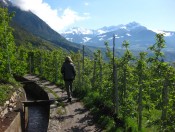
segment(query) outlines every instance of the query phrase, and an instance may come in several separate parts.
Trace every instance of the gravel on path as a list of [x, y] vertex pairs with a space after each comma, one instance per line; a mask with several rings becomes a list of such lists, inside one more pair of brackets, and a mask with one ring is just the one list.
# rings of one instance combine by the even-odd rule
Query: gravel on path
[[[88, 110], [84, 107], [82, 102], [75, 98], [72, 98], [72, 102], [67, 102], [67, 96], [66, 92], [54, 84], [46, 80], [42, 80], [38, 77], [33, 75], [27, 75], [24, 77], [30, 80], [35, 81], [39, 84], [39, 85], [48, 89], [51, 89], [51, 91], [54, 91], [58, 96], [60, 100], [62, 100], [61, 105], [51, 105], [50, 108], [50, 116], [48, 128], [48, 132], [99, 132], [103, 131], [93, 122], [93, 117]], [[52, 99], [53, 99], [55, 95], [52, 95], [52, 93], [49, 93], [49, 98]]]

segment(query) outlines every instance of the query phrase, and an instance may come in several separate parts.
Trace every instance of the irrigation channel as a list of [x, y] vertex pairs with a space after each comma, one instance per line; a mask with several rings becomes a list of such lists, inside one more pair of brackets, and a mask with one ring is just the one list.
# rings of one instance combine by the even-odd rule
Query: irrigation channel
[[[48, 125], [49, 121], [50, 107], [50, 102], [46, 102], [49, 100], [48, 94], [39, 86], [34, 82], [32, 81], [30, 81], [22, 77], [16, 77], [16, 80], [19, 81], [24, 84], [23, 87], [25, 91], [27, 100], [27, 101], [22, 102], [24, 103], [24, 107], [28, 107], [28, 119], [26, 123], [25, 121], [26, 126], [27, 126], [24, 131], [27, 132], [47, 132]], [[38, 101], [41, 100], [43, 101]]]

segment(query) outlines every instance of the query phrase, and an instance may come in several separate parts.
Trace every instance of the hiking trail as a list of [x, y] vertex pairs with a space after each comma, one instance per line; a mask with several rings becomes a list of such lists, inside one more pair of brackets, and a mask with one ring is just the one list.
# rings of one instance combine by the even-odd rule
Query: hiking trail
[[[101, 130], [93, 120], [93, 116], [90, 113], [84, 106], [82, 102], [75, 98], [72, 98], [72, 102], [67, 102], [67, 93], [56, 85], [46, 80], [43, 80], [38, 77], [34, 75], [26, 75], [25, 78], [29, 80], [34, 81], [40, 86], [51, 90], [55, 92], [58, 96], [61, 101], [62, 99], [62, 102], [60, 102], [64, 105], [59, 105], [55, 107], [51, 105], [50, 111], [50, 115], [48, 129], [47, 131], [50, 132], [100, 132]], [[49, 95], [49, 96], [53, 96], [54, 99], [54, 97], [53, 95]], [[53, 93], [48, 93], [51, 94]]]

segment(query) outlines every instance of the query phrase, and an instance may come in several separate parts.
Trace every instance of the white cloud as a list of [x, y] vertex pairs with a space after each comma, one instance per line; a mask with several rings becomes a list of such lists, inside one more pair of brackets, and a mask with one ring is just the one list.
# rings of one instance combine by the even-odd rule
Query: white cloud
[[84, 5], [87, 6], [90, 4], [87, 2], [85, 2]]
[[11, 0], [14, 4], [22, 9], [22, 10], [29, 11], [29, 10], [35, 14], [48, 24], [51, 28], [58, 32], [62, 30], [66, 27], [69, 26], [77, 21], [84, 20], [89, 18], [88, 14], [83, 14], [83, 16], [81, 16], [76, 12], [72, 10], [69, 8], [67, 8], [61, 11], [56, 9], [52, 9], [50, 5], [44, 2], [42, 1], [44, 0]]

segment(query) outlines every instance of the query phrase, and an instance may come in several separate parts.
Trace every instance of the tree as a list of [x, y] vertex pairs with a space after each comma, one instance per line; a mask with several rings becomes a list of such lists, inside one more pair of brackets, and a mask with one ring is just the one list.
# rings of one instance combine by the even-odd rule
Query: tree
[[9, 14], [8, 11], [8, 9], [4, 8], [0, 8], [0, 41], [0, 61], [1, 65], [0, 70], [0, 79], [3, 79], [8, 80], [12, 75], [12, 66], [15, 60], [15, 51], [16, 47], [14, 41], [14, 39], [12, 33], [13, 30], [12, 29], [9, 25], [9, 23], [13, 15], [13, 13]]
[[143, 52], [141, 52], [140, 55], [140, 57], [138, 61], [137, 62], [136, 72], [138, 80], [138, 85], [139, 89], [138, 96], [138, 131], [141, 131], [142, 129], [142, 118], [143, 102], [143, 89], [145, 84], [143, 83], [147, 80], [145, 79], [146, 73], [147, 70], [146, 69], [147, 64], [146, 66], [146, 59], [145, 57], [147, 53]]

